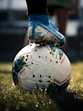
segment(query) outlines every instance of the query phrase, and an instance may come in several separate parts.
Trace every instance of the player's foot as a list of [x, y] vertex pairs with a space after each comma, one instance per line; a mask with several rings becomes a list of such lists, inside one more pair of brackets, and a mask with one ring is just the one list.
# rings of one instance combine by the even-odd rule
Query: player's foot
[[46, 15], [31, 15], [29, 16], [28, 25], [28, 33], [29, 41], [33, 43], [33, 42], [36, 43], [40, 44], [43, 43], [44, 44], [51, 43], [57, 46], [61, 46], [65, 43], [65, 39], [64, 35], [59, 32], [57, 27], [54, 26], [49, 19], [50, 18]]

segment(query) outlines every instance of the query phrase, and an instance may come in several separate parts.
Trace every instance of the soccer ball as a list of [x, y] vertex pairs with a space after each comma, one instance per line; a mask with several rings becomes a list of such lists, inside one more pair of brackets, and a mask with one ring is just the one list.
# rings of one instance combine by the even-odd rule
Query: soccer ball
[[65, 88], [68, 84], [71, 77], [71, 64], [66, 54], [60, 49], [56, 47], [48, 45], [44, 46], [37, 46], [37, 45], [33, 43], [26, 46], [19, 51], [15, 57], [13, 61], [12, 68], [12, 75], [14, 83], [19, 86], [25, 90], [30, 91], [36, 91], [48, 89], [53, 90]]

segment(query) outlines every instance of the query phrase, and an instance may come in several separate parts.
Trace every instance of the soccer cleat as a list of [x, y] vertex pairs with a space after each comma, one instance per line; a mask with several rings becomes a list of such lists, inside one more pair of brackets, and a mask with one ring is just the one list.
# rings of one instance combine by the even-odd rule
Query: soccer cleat
[[29, 41], [33, 43], [35, 43], [42, 44], [40, 43], [47, 44], [51, 43], [54, 44], [56, 46], [61, 46], [65, 43], [65, 39], [64, 35], [59, 32], [57, 27], [54, 26], [49, 19], [50, 18], [46, 15], [31, 15], [29, 16], [28, 25], [28, 33]]

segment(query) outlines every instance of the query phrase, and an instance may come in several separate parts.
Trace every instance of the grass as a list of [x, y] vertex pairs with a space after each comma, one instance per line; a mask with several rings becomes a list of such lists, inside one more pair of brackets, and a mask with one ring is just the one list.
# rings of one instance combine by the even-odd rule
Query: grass
[[68, 86], [68, 91], [73, 92], [77, 93], [76, 94], [75, 96], [78, 100], [78, 98], [83, 99], [83, 62], [79, 62], [72, 64], [72, 76], [69, 87]]
[[0, 63], [0, 109], [1, 109], [0, 111], [52, 111], [50, 110], [55, 111], [82, 111], [81, 109], [83, 105], [83, 62], [79, 61], [79, 62], [72, 63], [72, 78], [71, 78], [69, 86], [68, 85], [67, 90], [59, 93], [48, 95], [47, 96], [46, 92], [40, 92], [36, 94], [34, 92], [32, 93], [27, 92], [23, 91], [20, 90], [19, 87], [15, 87], [13, 82], [12, 77], [11, 71], [12, 65], [11, 63]]

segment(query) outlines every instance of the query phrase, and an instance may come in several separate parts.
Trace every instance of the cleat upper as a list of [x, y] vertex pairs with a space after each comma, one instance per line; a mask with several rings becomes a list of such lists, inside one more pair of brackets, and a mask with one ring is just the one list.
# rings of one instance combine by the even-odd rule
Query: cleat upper
[[28, 36], [30, 41], [32, 41], [36, 43], [36, 42], [40, 43], [41, 42], [48, 43], [52, 43], [56, 45], [57, 47], [57, 45], [60, 46], [64, 45], [65, 41], [65, 39], [64, 35], [59, 32], [58, 28], [53, 25], [49, 19], [47, 15], [36, 15], [38, 16], [32, 15], [34, 16], [29, 16], [28, 32]]

